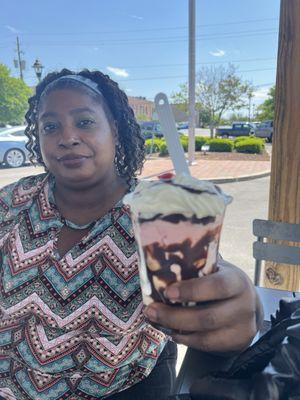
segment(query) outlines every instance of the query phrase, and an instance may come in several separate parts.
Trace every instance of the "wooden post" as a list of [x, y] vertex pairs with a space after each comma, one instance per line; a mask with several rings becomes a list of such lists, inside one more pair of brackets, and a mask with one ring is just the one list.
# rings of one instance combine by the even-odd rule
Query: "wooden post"
[[[270, 188], [269, 211], [269, 220], [292, 223], [300, 223], [300, 0], [281, 0], [278, 60], [277, 67], [276, 95], [275, 104], [275, 131], [273, 137], [272, 162]], [[296, 291], [300, 291], [300, 266], [267, 263], [264, 274], [264, 283], [266, 287]]]

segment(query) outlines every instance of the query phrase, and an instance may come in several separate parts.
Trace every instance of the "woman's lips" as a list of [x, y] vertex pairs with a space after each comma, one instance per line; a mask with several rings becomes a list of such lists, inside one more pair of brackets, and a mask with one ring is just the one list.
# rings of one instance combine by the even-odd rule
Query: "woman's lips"
[[84, 162], [89, 158], [91, 158], [89, 156], [77, 154], [68, 154], [61, 157], [57, 157], [57, 160], [66, 167], [73, 168], [77, 168], [83, 165]]

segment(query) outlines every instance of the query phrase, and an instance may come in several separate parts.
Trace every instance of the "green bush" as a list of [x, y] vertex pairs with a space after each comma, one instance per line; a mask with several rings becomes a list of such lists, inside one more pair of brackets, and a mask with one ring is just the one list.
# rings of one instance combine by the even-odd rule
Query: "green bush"
[[163, 140], [160, 145], [159, 154], [159, 156], [167, 156], [169, 154], [168, 150], [167, 145]]
[[263, 145], [265, 143], [264, 139], [257, 138], [256, 136], [252, 135], [248, 136], [240, 136], [234, 139], [234, 149], [236, 146], [236, 144], [242, 141], [247, 140], [262, 140]]
[[[153, 144], [152, 153], [158, 153], [160, 149], [160, 147], [162, 140], [157, 138], [153, 140]], [[146, 138], [145, 143], [146, 154], [150, 154], [151, 150], [152, 143], [152, 139], [147, 139]]]
[[239, 142], [244, 140], [248, 140], [250, 137], [252, 140], [252, 136], [239, 136], [235, 138], [234, 141], [234, 145]]
[[264, 146], [264, 142], [262, 139], [256, 138], [257, 139], [252, 139], [244, 140], [240, 141], [235, 144], [235, 148], [237, 152], [244, 153], [260, 154], [263, 152]]
[[232, 152], [234, 147], [233, 141], [230, 139], [221, 139], [216, 138], [212, 139], [207, 140], [206, 144], [210, 145], [209, 146], [209, 150], [213, 152]]
[[188, 150], [188, 136], [180, 136], [180, 141], [182, 145], [184, 152], [187, 152]]
[[209, 139], [207, 137], [195, 136], [195, 150], [197, 151], [201, 151], [201, 147], [205, 144], [206, 144]]

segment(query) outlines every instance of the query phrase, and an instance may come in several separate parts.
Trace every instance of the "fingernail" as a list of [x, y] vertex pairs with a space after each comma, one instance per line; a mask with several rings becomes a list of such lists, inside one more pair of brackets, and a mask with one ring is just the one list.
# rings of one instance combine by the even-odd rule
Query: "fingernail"
[[176, 286], [169, 286], [165, 291], [165, 295], [171, 300], [178, 300], [180, 295], [179, 288]]
[[157, 319], [157, 310], [154, 308], [150, 306], [148, 307], [143, 311], [146, 317], [153, 321], [156, 321]]

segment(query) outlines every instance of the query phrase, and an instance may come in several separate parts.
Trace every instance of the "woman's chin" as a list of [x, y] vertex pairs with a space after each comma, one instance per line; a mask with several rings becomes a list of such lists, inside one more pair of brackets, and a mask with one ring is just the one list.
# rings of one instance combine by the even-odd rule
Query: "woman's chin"
[[54, 177], [58, 180], [63, 183], [72, 183], [76, 185], [81, 185], [85, 183], [88, 184], [91, 182], [95, 182], [97, 180], [94, 174], [89, 171], [87, 171], [78, 169], [76, 170], [66, 170], [62, 171], [61, 170], [59, 174], [54, 174]]

